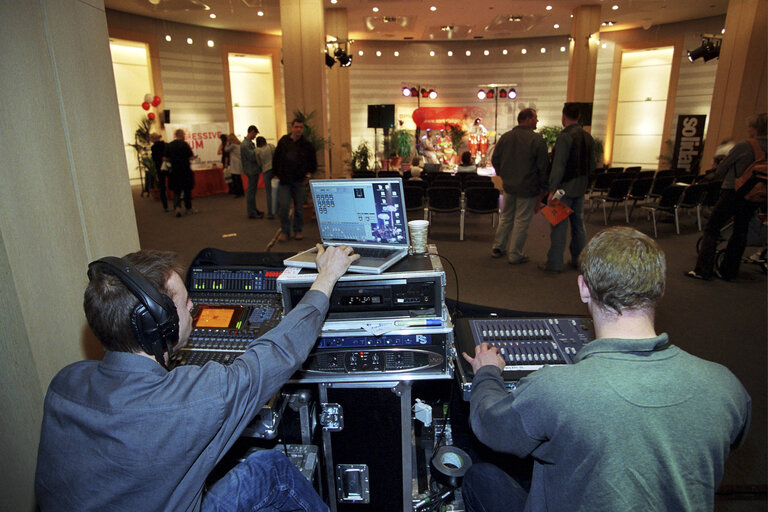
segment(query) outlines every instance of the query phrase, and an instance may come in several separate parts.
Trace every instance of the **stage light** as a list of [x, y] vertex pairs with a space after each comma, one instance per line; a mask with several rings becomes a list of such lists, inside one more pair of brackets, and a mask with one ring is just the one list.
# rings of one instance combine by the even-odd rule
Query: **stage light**
[[500, 89], [499, 92], [499, 98], [503, 99], [507, 98], [507, 91], [504, 89]]
[[693, 50], [688, 51], [688, 59], [692, 62], [699, 58], [703, 58], [705, 62], [706, 62], [720, 56], [720, 46], [715, 44], [711, 39], [703, 39], [701, 46]]
[[438, 95], [437, 96], [437, 92], [433, 89], [430, 89], [428, 95], [429, 98], [432, 99], [436, 99]]
[[406, 86], [402, 88], [402, 95], [406, 97], [410, 97], [411, 95], [411, 89]]
[[483, 100], [486, 98], [486, 94], [485, 90], [481, 89], [477, 91], [477, 97], [479, 100]]
[[417, 97], [419, 93], [418, 89], [416, 87], [412, 87], [410, 90], [411, 94], [409, 94], [413, 97]]
[[334, 58], [332, 57], [327, 53], [325, 55], [325, 64], [330, 68], [332, 68], [335, 63], [336, 62]]
[[493, 99], [494, 95], [494, 89], [489, 89], [486, 93], [486, 98], [489, 99]]
[[344, 56], [338, 58], [339, 63], [341, 67], [347, 67], [351, 66], [352, 60], [352, 55], [345, 54]]
[[516, 88], [510, 88], [508, 92], [508, 98], [510, 99], [514, 99], [517, 97], [517, 93], [515, 89]]
[[424, 88], [422, 88], [420, 92], [422, 98], [427, 98], [428, 96], [428, 91]]

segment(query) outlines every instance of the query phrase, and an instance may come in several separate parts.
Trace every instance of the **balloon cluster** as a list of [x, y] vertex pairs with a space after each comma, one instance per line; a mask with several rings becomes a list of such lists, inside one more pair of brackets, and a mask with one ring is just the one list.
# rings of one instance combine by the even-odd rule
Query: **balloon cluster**
[[[159, 106], [161, 102], [161, 98], [157, 95], [153, 96], [151, 93], [147, 93], [144, 98], [144, 102], [142, 103], [142, 107], [145, 111], [149, 111], [150, 107], [155, 107]], [[146, 115], [150, 120], [154, 120], [156, 118], [156, 114], [154, 112], [150, 112]]]

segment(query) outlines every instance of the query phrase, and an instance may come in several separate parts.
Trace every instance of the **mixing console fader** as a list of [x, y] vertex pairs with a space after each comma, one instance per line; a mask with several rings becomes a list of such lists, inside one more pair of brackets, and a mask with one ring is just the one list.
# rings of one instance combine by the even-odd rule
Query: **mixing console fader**
[[203, 365], [210, 360], [229, 365], [255, 340], [277, 325], [281, 321], [282, 305], [275, 283], [283, 268], [258, 268], [192, 267], [188, 276], [190, 298], [195, 305], [192, 312], [193, 327], [188, 344], [174, 356], [174, 365]]
[[457, 358], [459, 374], [467, 398], [469, 394], [473, 374], [471, 366], [460, 356], [461, 351], [473, 355], [475, 346], [485, 343], [497, 348], [506, 364], [503, 374], [505, 382], [512, 383], [545, 365], [562, 365], [575, 363], [575, 356], [584, 345], [594, 339], [593, 329], [591, 319], [584, 317], [555, 317], [553, 318], [508, 318], [460, 319], [456, 324], [456, 343], [459, 354]]

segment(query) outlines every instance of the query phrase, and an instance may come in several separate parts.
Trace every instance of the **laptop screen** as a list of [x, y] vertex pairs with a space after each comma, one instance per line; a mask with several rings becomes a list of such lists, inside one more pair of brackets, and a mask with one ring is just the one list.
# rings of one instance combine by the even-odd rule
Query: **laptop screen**
[[402, 181], [398, 178], [391, 179], [379, 178], [373, 179], [330, 180], [314, 180], [310, 182], [320, 235], [324, 243], [356, 243], [396, 245], [408, 245], [407, 222], [402, 191]]

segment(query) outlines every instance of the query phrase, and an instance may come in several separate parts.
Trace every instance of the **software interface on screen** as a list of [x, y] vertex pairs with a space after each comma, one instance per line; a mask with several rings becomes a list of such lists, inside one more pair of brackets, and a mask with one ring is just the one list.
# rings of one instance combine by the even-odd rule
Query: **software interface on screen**
[[367, 183], [363, 184], [349, 182], [315, 186], [313, 191], [321, 237], [327, 242], [354, 242], [392, 244], [405, 244], [407, 240], [405, 213], [402, 209], [402, 191], [398, 182]]

